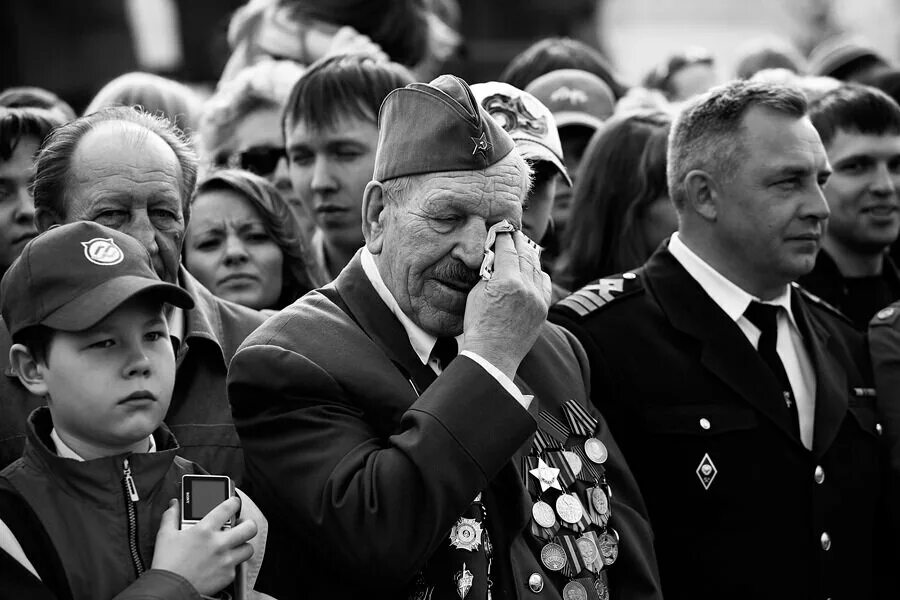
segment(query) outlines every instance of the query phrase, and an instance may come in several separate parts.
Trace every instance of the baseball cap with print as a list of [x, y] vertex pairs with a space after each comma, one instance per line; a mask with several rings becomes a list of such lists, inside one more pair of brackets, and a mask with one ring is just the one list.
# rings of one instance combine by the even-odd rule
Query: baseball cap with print
[[543, 74], [530, 83], [525, 90], [542, 102], [553, 113], [558, 129], [573, 124], [597, 129], [613, 114], [615, 106], [615, 97], [609, 86], [597, 76], [589, 72], [577, 69], [560, 69]]
[[563, 162], [563, 151], [558, 131], [553, 115], [545, 105], [532, 95], [506, 83], [492, 81], [472, 85], [471, 90], [481, 107], [510, 135], [522, 157], [531, 161], [547, 161], [554, 165], [570, 187], [572, 183]]
[[92, 327], [128, 300], [139, 294], [152, 293], [164, 302], [186, 309], [193, 308], [194, 302], [188, 293], [178, 286], [161, 281], [154, 270], [147, 250], [135, 239], [128, 235], [92, 222], [83, 221], [53, 227], [30, 241], [0, 281], [0, 311], [11, 335], [37, 324], [61, 331], [80, 331]]

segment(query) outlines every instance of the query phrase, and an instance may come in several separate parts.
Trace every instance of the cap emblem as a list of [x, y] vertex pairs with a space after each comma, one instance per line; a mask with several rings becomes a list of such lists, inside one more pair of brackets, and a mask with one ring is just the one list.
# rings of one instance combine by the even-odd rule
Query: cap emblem
[[84, 255], [88, 261], [94, 264], [102, 266], [110, 266], [120, 264], [124, 259], [124, 254], [120, 247], [118, 247], [112, 238], [94, 238], [86, 242], [82, 242], [84, 249]]
[[508, 132], [513, 132], [517, 130], [522, 130], [533, 135], [542, 136], [547, 133], [547, 122], [545, 117], [537, 117], [530, 112], [520, 97], [512, 98], [504, 94], [499, 93], [486, 97], [482, 102], [482, 107]]
[[473, 143], [474, 143], [474, 147], [472, 153], [474, 155], [479, 152], [487, 155], [488, 151], [492, 148], [492, 144], [487, 140], [486, 133], [482, 132], [479, 138], [470, 137]]
[[550, 96], [550, 100], [555, 102], [559, 101], [564, 102], [568, 102], [572, 104], [585, 104], [588, 100], [588, 96], [583, 90], [575, 89], [564, 86], [554, 91]]

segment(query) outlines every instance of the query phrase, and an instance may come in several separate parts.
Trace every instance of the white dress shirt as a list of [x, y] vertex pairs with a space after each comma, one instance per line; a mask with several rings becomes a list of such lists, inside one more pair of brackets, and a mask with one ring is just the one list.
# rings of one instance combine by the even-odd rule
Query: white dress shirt
[[779, 306], [786, 309], [777, 313], [777, 341], [776, 350], [783, 364], [792, 388], [798, 412], [801, 440], [806, 448], [811, 449], [813, 440], [816, 386], [815, 370], [792, 311], [790, 297], [790, 286], [786, 285], [782, 293], [774, 299], [764, 302], [745, 291], [718, 272], [683, 243], [677, 232], [670, 237], [668, 249], [672, 255], [699, 284], [710, 297], [736, 324], [754, 347], [758, 347], [761, 331], [743, 314], [752, 301]]
[[[422, 363], [429, 366], [436, 374], [440, 375], [441, 371], [440, 365], [431, 357], [434, 346], [437, 342], [437, 337], [430, 334], [418, 326], [400, 309], [399, 305], [385, 284], [370, 252], [364, 247], [361, 252], [361, 261], [364, 272], [382, 300], [400, 322], [408, 337], [414, 351]], [[460, 352], [477, 363], [496, 379], [505, 390], [516, 399], [519, 404], [527, 410], [533, 398], [531, 395], [524, 395], [510, 379], [492, 364], [476, 353], [469, 351]], [[461, 346], [463, 335], [456, 336], [457, 344]]]
[[[50, 435], [55, 447], [56, 453], [59, 457], [70, 459], [80, 462], [84, 462], [84, 459], [61, 440], [54, 427]], [[152, 453], [156, 452], [156, 447], [155, 440], [151, 434], [149, 437], [149, 445], [147, 453]]]

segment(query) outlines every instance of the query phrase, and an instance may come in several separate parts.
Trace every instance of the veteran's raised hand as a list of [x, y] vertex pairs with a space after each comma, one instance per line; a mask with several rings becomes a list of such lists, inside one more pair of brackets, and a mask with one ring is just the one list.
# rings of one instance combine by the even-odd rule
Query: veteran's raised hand
[[481, 280], [470, 292], [467, 300], [464, 319], [464, 334], [462, 349], [479, 354], [512, 380], [521, 361], [532, 347], [547, 316], [551, 294], [550, 277], [542, 271], [537, 247], [520, 231], [497, 234], [494, 250], [495, 255], [493, 276], [487, 281]]

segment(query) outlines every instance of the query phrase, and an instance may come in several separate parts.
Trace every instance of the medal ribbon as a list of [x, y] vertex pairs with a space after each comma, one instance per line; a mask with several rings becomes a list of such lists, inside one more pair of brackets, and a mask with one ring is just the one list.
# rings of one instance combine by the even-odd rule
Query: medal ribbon
[[599, 480], [603, 474], [603, 467], [599, 465], [595, 465], [587, 456], [583, 448], [583, 444], [579, 442], [572, 445], [569, 449], [577, 455], [582, 460], [582, 470], [578, 477], [582, 481], [589, 483]]
[[562, 447], [560, 443], [556, 441], [553, 437], [539, 429], [535, 433], [532, 444], [532, 452], [537, 455], [542, 454], [548, 448], [557, 448]]
[[551, 414], [545, 411], [540, 411], [539, 416], [540, 429], [554, 438], [560, 446], [565, 443], [572, 433], [567, 426], [560, 420], [555, 417]]
[[577, 545], [575, 536], [567, 535], [562, 535], [557, 537], [557, 543], [561, 545], [566, 553], [567, 561], [562, 570], [563, 575], [570, 578], [576, 577], [585, 567], [584, 560]]
[[590, 415], [586, 408], [576, 400], [572, 399], [567, 402], [563, 407], [563, 411], [570, 427], [572, 432], [579, 436], [592, 437], [596, 429], [598, 423], [597, 419]]

